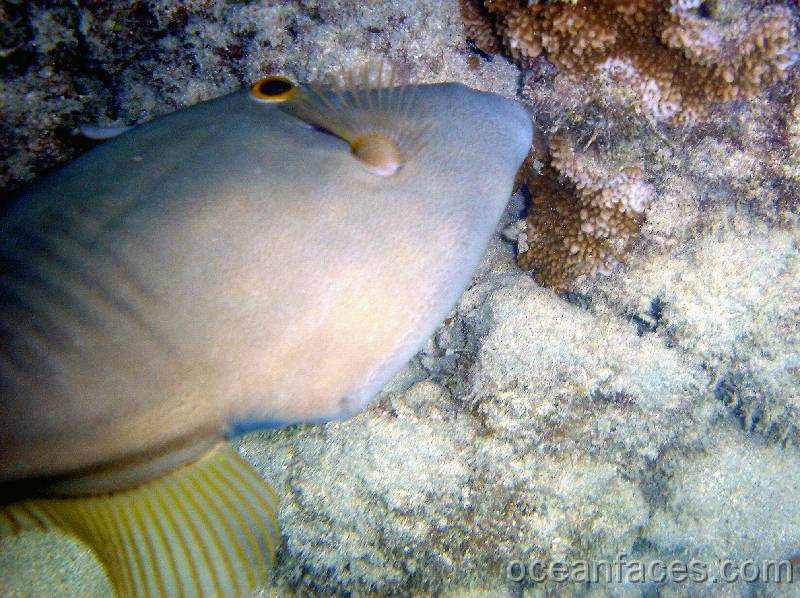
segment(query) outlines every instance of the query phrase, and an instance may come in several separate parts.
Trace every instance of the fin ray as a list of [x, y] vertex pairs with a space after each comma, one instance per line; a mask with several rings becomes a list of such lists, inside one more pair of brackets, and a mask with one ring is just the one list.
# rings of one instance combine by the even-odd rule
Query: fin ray
[[[368, 63], [359, 69], [347, 70], [337, 76], [329, 76], [298, 91], [288, 100], [280, 104], [279, 108], [308, 123], [328, 131], [348, 143], [355, 157], [365, 163], [372, 172], [385, 176], [393, 174], [403, 165], [409, 162], [421, 148], [417, 138], [426, 136], [430, 128], [429, 115], [417, 108], [417, 85], [395, 84], [395, 69], [390, 65]], [[371, 140], [371, 144], [365, 145], [367, 139]], [[361, 153], [364, 147], [368, 147], [365, 153]]]
[[210, 548], [204, 540], [204, 533], [196, 523], [198, 519], [202, 517], [202, 512], [191, 493], [191, 488], [187, 487], [186, 480], [179, 480], [179, 487], [192, 512], [191, 516], [187, 511], [182, 513], [187, 525], [194, 540], [193, 547], [199, 555], [200, 561], [199, 576], [198, 580], [201, 585], [212, 586], [209, 588], [205, 588], [207, 593], [216, 596], [222, 593], [220, 582], [220, 577], [213, 566], [213, 561], [209, 552]]
[[248, 593], [267, 581], [279, 535], [274, 513], [276, 502], [275, 495], [251, 467], [227, 444], [219, 444], [199, 461], [182, 467], [160, 478], [126, 491], [79, 498], [42, 498], [17, 502], [0, 509], [0, 535], [13, 535], [24, 529], [58, 528], [89, 545], [98, 554], [120, 598], [202, 598], [206, 596], [233, 598]]
[[[157, 536], [157, 543], [166, 547], [171, 547], [168, 537], [163, 528], [157, 509], [153, 509], [151, 493], [149, 490], [142, 495], [142, 506], [147, 512], [146, 520], [151, 524], [150, 531]], [[168, 576], [162, 581], [162, 576], [156, 576], [159, 589], [162, 595], [173, 595], [178, 589], [168, 584], [169, 580], [179, 579], [179, 572], [176, 566], [175, 560], [171, 549], [166, 549], [164, 553], [165, 558], [168, 562]]]
[[[192, 488], [193, 493], [201, 495], [206, 508], [202, 514], [202, 520], [207, 530], [214, 529], [214, 533], [221, 537], [232, 538], [235, 533], [229, 525], [227, 521], [226, 513], [219, 509], [215, 500], [205, 493], [201, 483], [200, 485], [195, 477], [186, 481]], [[219, 557], [219, 562], [221, 562], [227, 578], [236, 581], [237, 576], [234, 570], [233, 560], [246, 561], [246, 557], [242, 552], [240, 547], [234, 544], [231, 548], [231, 552], [234, 553], [235, 559], [229, 558], [227, 552], [223, 550], [216, 551], [215, 558]], [[239, 586], [235, 590], [240, 591]]]
[[[221, 524], [224, 526], [229, 537], [233, 537], [234, 533], [233, 529], [245, 530], [249, 531], [249, 526], [242, 518], [238, 509], [234, 508], [228, 499], [225, 492], [221, 491], [215, 480], [217, 476], [210, 476], [207, 471], [198, 472], [198, 474], [204, 484], [212, 489], [217, 499], [222, 505], [219, 511], [223, 515], [220, 519]], [[249, 568], [246, 569], [247, 580], [248, 584], [255, 584], [255, 578], [264, 578], [267, 574], [267, 570], [259, 560], [258, 564], [258, 569], [255, 573]], [[256, 554], [260, 551], [258, 545], [252, 533], [247, 533], [246, 538], [252, 554]], [[242, 562], [246, 562], [246, 557], [244, 553], [244, 548], [237, 544], [233, 546], [237, 551], [237, 559]], [[236, 521], [231, 524], [225, 516], [233, 517]]]

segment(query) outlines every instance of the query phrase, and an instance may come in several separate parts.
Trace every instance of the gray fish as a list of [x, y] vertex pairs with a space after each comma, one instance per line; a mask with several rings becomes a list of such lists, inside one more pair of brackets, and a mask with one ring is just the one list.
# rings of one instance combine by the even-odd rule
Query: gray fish
[[29, 527], [58, 527], [94, 547], [121, 596], [237, 596], [264, 582], [279, 538], [272, 490], [223, 440], [253, 428], [344, 418], [359, 410], [416, 351], [446, 315], [469, 282], [509, 196], [517, 170], [531, 144], [531, 119], [516, 102], [456, 84], [396, 85], [391, 75], [366, 69], [335, 82], [298, 86], [280, 77], [268, 77], [245, 90], [156, 119], [108, 140], [22, 192], [0, 223], [0, 488], [12, 501], [0, 513], [0, 535]]

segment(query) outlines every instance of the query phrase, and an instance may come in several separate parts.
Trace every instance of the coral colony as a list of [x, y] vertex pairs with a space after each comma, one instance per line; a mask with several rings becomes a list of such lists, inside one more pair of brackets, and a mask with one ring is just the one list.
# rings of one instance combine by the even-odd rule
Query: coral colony
[[[696, 0], [557, 0], [534, 3], [512, 0], [460, 0], [465, 34], [481, 52], [506, 54], [530, 73], [543, 59], [574, 79], [576, 85], [602, 87], [604, 81], [614, 81], [626, 96], [623, 108], [640, 120], [690, 126], [707, 119], [715, 108], [734, 100], [755, 98], [769, 85], [786, 79], [797, 58], [796, 41], [791, 11], [785, 6], [773, 3], [761, 9], [743, 8], [738, 2], [700, 2]], [[532, 203], [520, 241], [518, 263], [524, 270], [533, 270], [539, 283], [558, 289], [569, 289], [580, 275], [608, 274], [625, 257], [643, 222], [656, 193], [638, 164], [606, 166], [596, 147], [558, 131], [530, 157], [519, 177], [531, 192]], [[787, 135], [790, 145], [797, 149], [798, 130], [796, 118], [789, 120]], [[543, 168], [530, 168], [534, 158], [542, 162]], [[523, 85], [536, 85], [534, 76]]]
[[[645, 211], [652, 201], [654, 193], [653, 187], [643, 181], [641, 169], [633, 165], [610, 174], [602, 165], [595, 147], [583, 152], [576, 152], [570, 138], [561, 132], [549, 141], [550, 163], [541, 176], [531, 169], [526, 169], [524, 181], [531, 193], [533, 205], [526, 218], [525, 238], [521, 240], [518, 263], [525, 270], [536, 268], [536, 279], [544, 285], [559, 288], [567, 287], [571, 279], [583, 274], [608, 274], [638, 233]], [[564, 177], [564, 185], [558, 181], [557, 172]]]
[[747, 10], [717, 2], [711, 10], [698, 0], [607, 0], [559, 1], [532, 4], [510, 0], [461, 0], [466, 34], [480, 50], [491, 53], [503, 50], [523, 67], [542, 54], [559, 68], [587, 77], [606, 71], [639, 92], [643, 109], [657, 119], [693, 123], [705, 117], [713, 104], [734, 100], [754, 98], [768, 85], [785, 79], [796, 57], [792, 16], [787, 7], [779, 5]]

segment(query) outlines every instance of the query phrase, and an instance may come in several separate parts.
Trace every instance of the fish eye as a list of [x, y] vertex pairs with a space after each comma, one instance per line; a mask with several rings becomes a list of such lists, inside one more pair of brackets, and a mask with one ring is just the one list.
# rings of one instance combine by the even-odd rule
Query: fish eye
[[297, 87], [293, 82], [286, 78], [281, 76], [268, 76], [257, 81], [250, 86], [250, 94], [253, 99], [259, 102], [270, 103], [286, 101], [293, 96], [297, 89]]

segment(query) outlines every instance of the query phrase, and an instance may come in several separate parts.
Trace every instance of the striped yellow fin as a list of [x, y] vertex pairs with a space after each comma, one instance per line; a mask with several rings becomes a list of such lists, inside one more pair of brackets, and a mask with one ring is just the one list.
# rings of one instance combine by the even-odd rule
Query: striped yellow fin
[[173, 598], [237, 597], [250, 592], [267, 581], [280, 533], [275, 516], [276, 498], [273, 492], [247, 463], [227, 444], [221, 443], [197, 462], [182, 467], [163, 477], [127, 491], [81, 498], [62, 498], [31, 499], [12, 504], [0, 511], [0, 536], [14, 534], [23, 529], [56, 527], [90, 545], [99, 557], [120, 597]]

